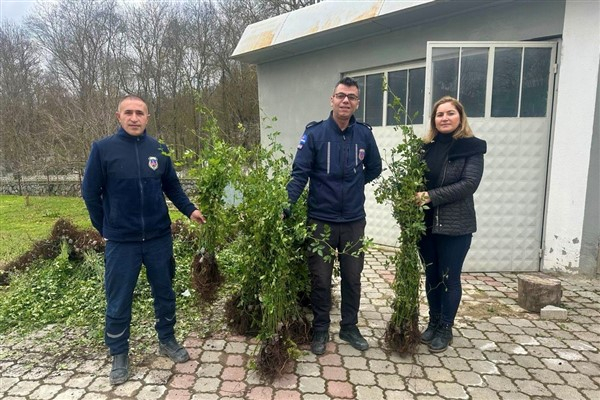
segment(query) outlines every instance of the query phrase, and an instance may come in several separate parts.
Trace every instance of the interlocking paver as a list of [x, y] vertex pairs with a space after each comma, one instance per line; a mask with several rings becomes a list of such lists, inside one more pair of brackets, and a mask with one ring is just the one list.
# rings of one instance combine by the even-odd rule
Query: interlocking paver
[[[10, 335], [0, 343], [0, 399], [34, 400], [79, 399], [204, 400], [264, 399], [269, 400], [343, 400], [348, 399], [425, 400], [444, 399], [501, 400], [531, 400], [561, 398], [590, 400], [600, 398], [600, 286], [598, 281], [576, 277], [559, 276], [563, 284], [563, 304], [568, 311], [568, 319], [564, 321], [540, 320], [538, 314], [529, 313], [517, 306], [517, 273], [463, 273], [463, 301], [454, 328], [455, 337], [452, 345], [443, 353], [431, 354], [426, 345], [418, 345], [414, 354], [399, 354], [388, 349], [383, 339], [391, 314], [393, 270], [384, 267], [385, 253], [373, 249], [366, 257], [359, 327], [372, 348], [364, 352], [358, 351], [339, 338], [340, 305], [339, 278], [334, 279], [331, 339], [323, 356], [314, 356], [306, 343], [298, 346], [304, 352], [298, 361], [288, 363], [274, 381], [263, 381], [257, 371], [248, 369], [249, 362], [259, 344], [258, 339], [220, 332], [212, 337], [201, 338], [193, 332], [183, 340], [192, 359], [185, 364], [174, 364], [166, 357], [158, 356], [153, 342], [150, 348], [132, 356], [130, 381], [118, 387], [109, 385], [110, 359], [103, 350], [88, 352], [81, 359], [73, 341], [48, 339], [59, 327], [50, 326], [23, 338]], [[421, 330], [426, 326], [428, 310], [424, 294], [419, 308]]]
[[167, 389], [163, 386], [155, 385], [146, 385], [137, 393], [136, 398], [139, 400], [156, 400], [161, 398], [165, 393]]
[[61, 385], [42, 385], [37, 388], [30, 394], [29, 398], [35, 400], [43, 400], [50, 399], [54, 398], [57, 393], [63, 389]]
[[320, 377], [299, 377], [299, 388], [301, 392], [310, 393], [325, 393], [325, 380]]
[[515, 380], [514, 382], [518, 387], [520, 392], [527, 394], [531, 396], [550, 396], [551, 393], [542, 383], [531, 380]]
[[353, 385], [349, 382], [335, 381], [328, 381], [327, 384], [326, 394], [334, 398], [346, 399], [350, 399], [354, 398], [354, 389]]
[[454, 380], [452, 374], [449, 370], [445, 368], [435, 367], [425, 367], [424, 370], [425, 376], [429, 379], [435, 382], [445, 381], [449, 382]]
[[356, 400], [364, 400], [379, 399], [383, 398], [383, 391], [381, 388], [369, 386], [356, 386]]
[[455, 383], [451, 383], [442, 382], [434, 384], [438, 391], [438, 393], [442, 394], [445, 398], [454, 399], [468, 399], [469, 397], [465, 389], [462, 385]]

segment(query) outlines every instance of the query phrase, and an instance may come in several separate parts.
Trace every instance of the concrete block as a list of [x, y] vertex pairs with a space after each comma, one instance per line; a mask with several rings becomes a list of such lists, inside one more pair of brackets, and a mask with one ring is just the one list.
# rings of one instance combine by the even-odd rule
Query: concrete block
[[532, 312], [539, 312], [544, 307], [548, 305], [559, 306], [561, 301], [562, 293], [561, 282], [557, 279], [541, 275], [533, 275], [523, 274], [518, 276], [518, 304], [523, 308]]
[[569, 317], [566, 309], [554, 306], [548, 305], [550, 306], [546, 306], [540, 310], [540, 318], [544, 320], [565, 320]]

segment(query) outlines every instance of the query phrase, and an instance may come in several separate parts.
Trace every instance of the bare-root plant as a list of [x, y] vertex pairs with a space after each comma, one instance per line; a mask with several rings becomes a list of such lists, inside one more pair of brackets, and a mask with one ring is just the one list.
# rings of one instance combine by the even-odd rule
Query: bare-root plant
[[386, 330], [385, 341], [390, 348], [401, 353], [411, 353], [419, 343], [420, 337], [418, 322], [420, 275], [422, 264], [418, 248], [419, 241], [425, 231], [423, 207], [418, 206], [415, 200], [416, 193], [424, 190], [424, 175], [426, 168], [422, 155], [422, 140], [415, 134], [412, 126], [401, 123], [406, 111], [398, 98], [389, 92], [393, 99], [391, 106], [395, 109], [396, 125], [394, 129], [402, 131], [402, 141], [391, 151], [391, 160], [387, 163], [388, 172], [375, 192], [378, 203], [387, 203], [391, 205], [393, 216], [401, 230], [396, 251], [387, 261], [395, 270], [395, 278], [393, 284], [395, 298], [392, 303], [393, 314]]

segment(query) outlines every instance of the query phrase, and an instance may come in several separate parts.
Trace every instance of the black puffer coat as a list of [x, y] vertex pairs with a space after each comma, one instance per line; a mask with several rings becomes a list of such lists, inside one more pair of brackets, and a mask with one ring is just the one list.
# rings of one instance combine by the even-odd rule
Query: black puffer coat
[[[431, 201], [428, 206], [433, 207], [434, 219], [431, 233], [455, 236], [472, 233], [477, 230], [476, 219], [473, 196], [482, 178], [484, 166], [484, 155], [487, 149], [486, 141], [473, 137], [454, 140], [452, 143], [442, 169], [438, 183], [434, 189], [429, 189], [428, 193]], [[425, 154], [431, 148], [431, 144], [426, 144], [424, 148]]]

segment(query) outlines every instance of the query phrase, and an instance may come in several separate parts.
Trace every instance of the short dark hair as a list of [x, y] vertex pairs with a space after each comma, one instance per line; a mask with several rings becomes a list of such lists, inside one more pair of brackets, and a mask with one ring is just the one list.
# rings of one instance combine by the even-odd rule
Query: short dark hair
[[119, 100], [117, 108], [117, 111], [119, 111], [119, 108], [122, 102], [126, 100], [138, 100], [143, 102], [146, 106], [148, 109], [148, 103], [141, 97], [137, 95], [133, 94], [128, 94], [124, 96]]
[[360, 88], [358, 82], [354, 79], [350, 77], [347, 76], [338, 81], [335, 86], [334, 89], [337, 88], [338, 85], [344, 85], [350, 87], [356, 87], [360, 92]]

